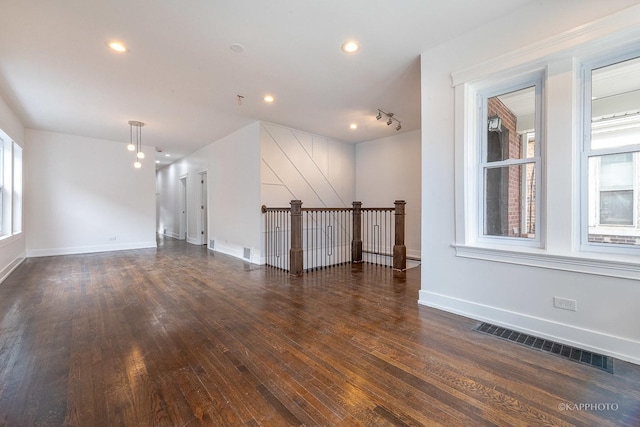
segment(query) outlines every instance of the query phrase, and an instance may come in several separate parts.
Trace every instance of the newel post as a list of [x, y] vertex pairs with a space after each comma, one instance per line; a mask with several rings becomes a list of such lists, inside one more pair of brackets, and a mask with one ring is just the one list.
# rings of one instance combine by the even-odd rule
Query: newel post
[[291, 246], [289, 256], [290, 265], [289, 268], [290, 274], [297, 275], [301, 275], [303, 272], [303, 259], [302, 236], [302, 230], [303, 226], [302, 221], [302, 213], [301, 209], [302, 201], [298, 200], [293, 200], [290, 202], [291, 206], [290, 212], [291, 220]]
[[393, 250], [393, 268], [397, 270], [406, 270], [406, 257], [405, 234], [405, 208], [406, 202], [403, 200], [397, 200], [394, 202], [395, 206], [395, 244]]
[[351, 204], [353, 205], [353, 209], [352, 222], [353, 220], [352, 230], [353, 234], [351, 251], [352, 255], [352, 263], [363, 263], [362, 252], [362, 248], [363, 246], [361, 232], [361, 214], [362, 202], [355, 201]]

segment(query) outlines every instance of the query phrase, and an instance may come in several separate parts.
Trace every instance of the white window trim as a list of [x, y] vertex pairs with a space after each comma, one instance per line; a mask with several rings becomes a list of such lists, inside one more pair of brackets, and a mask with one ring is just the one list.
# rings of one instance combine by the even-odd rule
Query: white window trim
[[8, 245], [21, 238], [21, 236], [22, 232], [18, 232], [11, 235], [6, 235], [0, 236], [0, 248], [4, 247]]
[[12, 186], [11, 209], [12, 214], [11, 231], [11, 235], [17, 235], [22, 232], [24, 219], [23, 213], [24, 170], [24, 160], [23, 149], [17, 142], [13, 141], [12, 144]]
[[599, 253], [588, 254], [584, 253], [570, 255], [561, 253], [551, 253], [543, 249], [537, 249], [517, 250], [512, 248], [466, 245], [462, 244], [452, 244], [457, 256], [466, 258], [498, 262], [581, 273], [629, 279], [640, 280], [640, 265], [636, 256], [615, 256]]
[[2, 133], [0, 136], [0, 144], [2, 144], [2, 152], [0, 156], [0, 160], [2, 163], [2, 168], [0, 172], [2, 175], [1, 179], [2, 183], [0, 187], [0, 196], [2, 199], [2, 203], [0, 203], [2, 218], [0, 222], [0, 236], [7, 237], [12, 236], [12, 211], [13, 167], [13, 148], [12, 141]]
[[[570, 234], [575, 237], [569, 242], [563, 242], [551, 250], [544, 244], [538, 248], [501, 245], [497, 246], [476, 241], [477, 229], [476, 214], [468, 215], [470, 211], [478, 206], [476, 187], [471, 186], [465, 172], [478, 163], [475, 152], [471, 151], [465, 141], [476, 133], [477, 125], [473, 118], [477, 116], [476, 102], [477, 92], [482, 89], [478, 82], [486, 82], [488, 87], [504, 79], [544, 69], [550, 64], [560, 59], [601, 56], [616, 50], [621, 53], [635, 48], [640, 41], [640, 5], [624, 10], [482, 63], [451, 73], [455, 96], [455, 143], [454, 147], [455, 169], [455, 241], [452, 246], [460, 257], [560, 270], [640, 280], [640, 258], [626, 254], [594, 253], [582, 251], [579, 243], [580, 233], [580, 211], [582, 200], [579, 190], [578, 174], [574, 174], [575, 187], [571, 196], [575, 202], [570, 213], [573, 217]], [[574, 89], [576, 97], [571, 114], [578, 120], [583, 120], [578, 108], [582, 103], [582, 91]], [[582, 138], [577, 135], [583, 130], [583, 124], [579, 123], [572, 128], [574, 143]], [[575, 166], [580, 167], [580, 149], [574, 148]], [[546, 206], [540, 206], [540, 213], [546, 212]], [[546, 196], [546, 187], [540, 191]], [[546, 136], [548, 130], [542, 129]]]

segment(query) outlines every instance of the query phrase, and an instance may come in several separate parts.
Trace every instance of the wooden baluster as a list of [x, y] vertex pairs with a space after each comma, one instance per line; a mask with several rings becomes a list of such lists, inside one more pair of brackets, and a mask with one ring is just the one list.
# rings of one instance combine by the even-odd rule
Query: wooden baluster
[[406, 257], [405, 234], [405, 208], [406, 202], [403, 200], [397, 200], [394, 202], [395, 206], [395, 244], [393, 250], [393, 268], [402, 271], [406, 270]]

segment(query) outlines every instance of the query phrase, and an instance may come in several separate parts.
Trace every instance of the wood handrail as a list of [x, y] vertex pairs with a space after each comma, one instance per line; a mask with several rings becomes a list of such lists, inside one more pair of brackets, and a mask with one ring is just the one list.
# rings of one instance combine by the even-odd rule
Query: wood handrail
[[[353, 207], [331, 208], [324, 207], [310, 208], [304, 208], [304, 207], [300, 210], [304, 212], [307, 211], [353, 211]], [[262, 205], [261, 209], [262, 213], [277, 211], [289, 211], [292, 209], [289, 207], [269, 207]], [[396, 209], [393, 207], [364, 207], [360, 209], [363, 211], [393, 211]]]

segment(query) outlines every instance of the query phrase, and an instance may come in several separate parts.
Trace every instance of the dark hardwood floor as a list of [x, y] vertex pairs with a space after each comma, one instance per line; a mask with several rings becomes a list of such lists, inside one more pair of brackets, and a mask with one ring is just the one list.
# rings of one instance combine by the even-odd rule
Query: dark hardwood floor
[[17, 426], [47, 425], [102, 426], [293, 426], [386, 425], [498, 426], [640, 426], [640, 366], [615, 360], [615, 375], [472, 331], [479, 322], [418, 305], [419, 267], [400, 274], [379, 266], [344, 266], [318, 271], [297, 279], [279, 271], [250, 264], [171, 239], [159, 239], [159, 249], [28, 259], [0, 286], [0, 425]]

